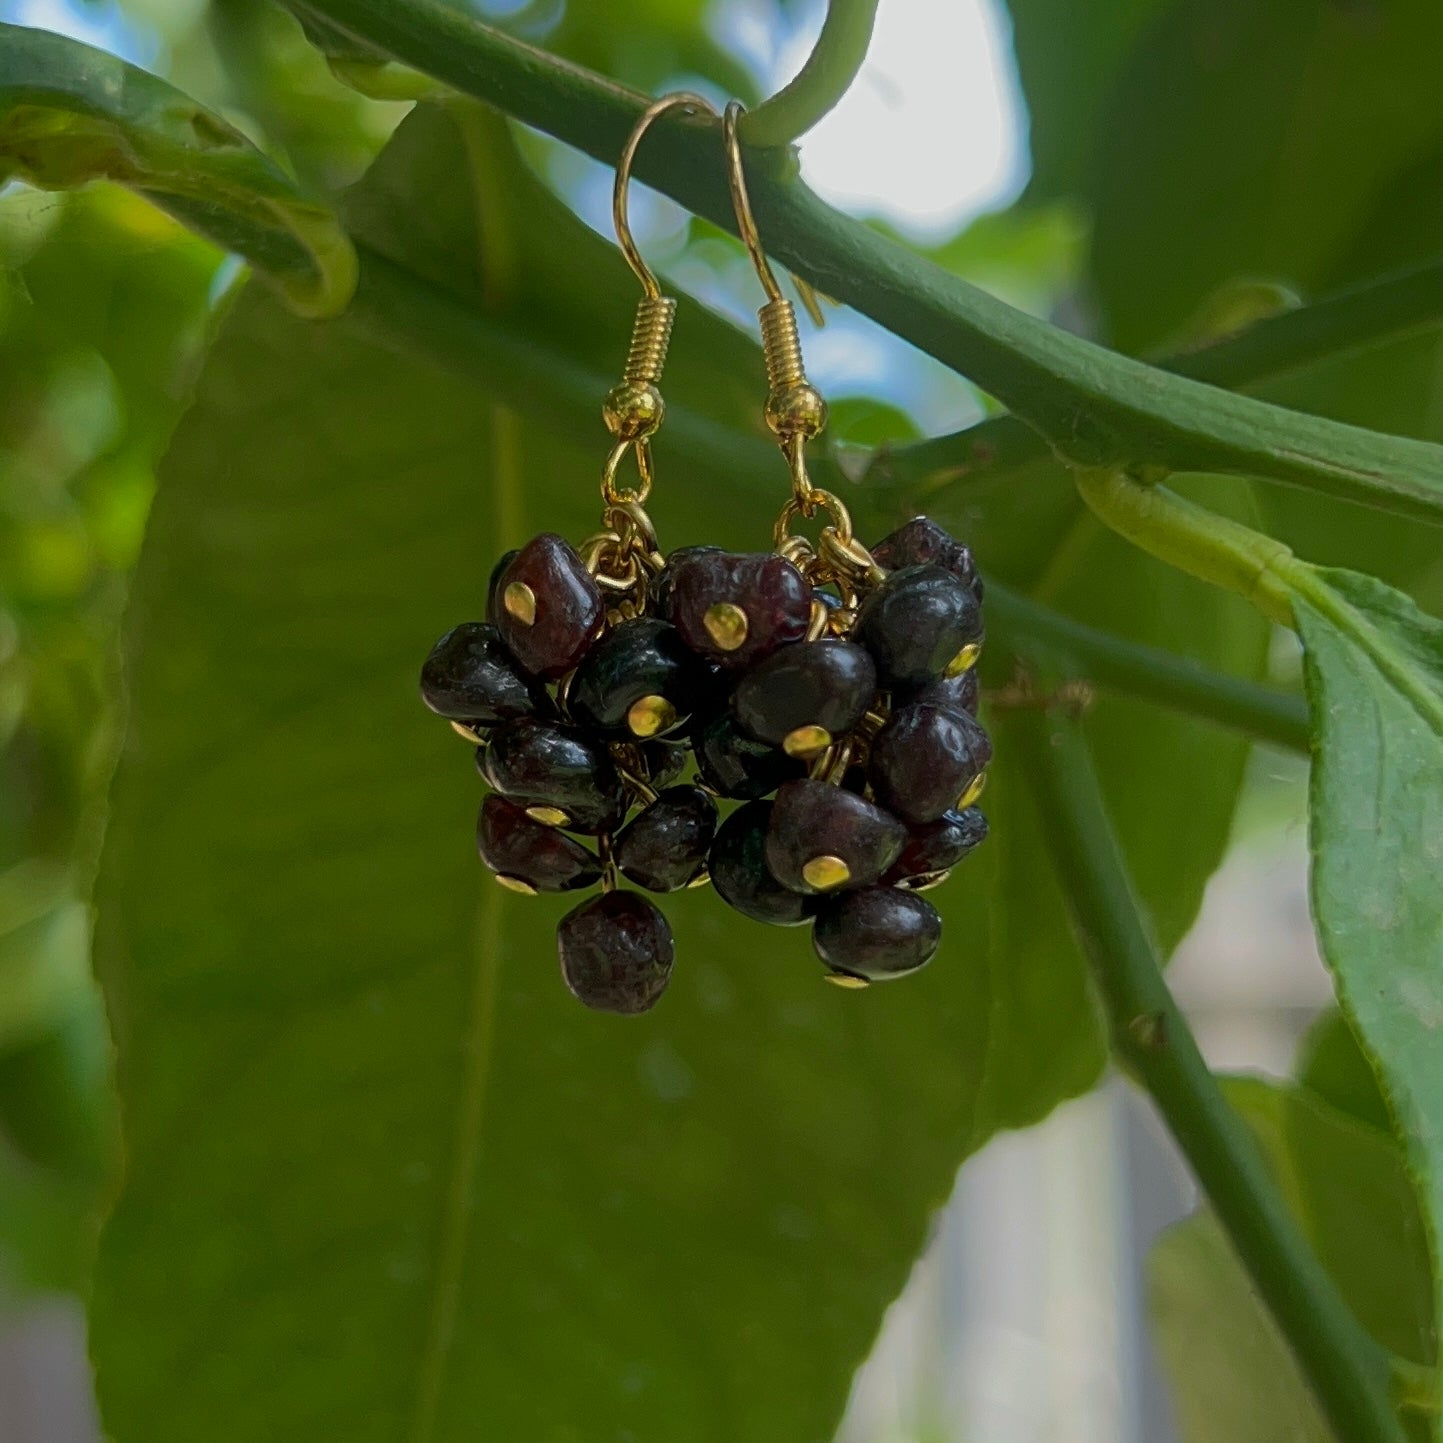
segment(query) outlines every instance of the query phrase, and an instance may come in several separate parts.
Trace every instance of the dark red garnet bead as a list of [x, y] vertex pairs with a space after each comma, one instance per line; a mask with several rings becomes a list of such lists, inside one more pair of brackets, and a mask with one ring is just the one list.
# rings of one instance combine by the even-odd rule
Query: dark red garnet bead
[[790, 756], [779, 747], [756, 741], [746, 735], [728, 712], [723, 711], [693, 731], [693, 743], [698, 772], [703, 782], [725, 798], [753, 800], [769, 795], [785, 782], [806, 775], [806, 762]]
[[689, 647], [730, 669], [744, 669], [783, 645], [804, 639], [811, 614], [811, 587], [791, 561], [774, 554], [739, 554], [696, 549], [677, 559], [668, 567], [671, 618]]
[[500, 597], [504, 577], [511, 564], [519, 554], [519, 549], [514, 548], [505, 552], [494, 565], [488, 580], [486, 614], [487, 620], [494, 623], [497, 619], [501, 604]]
[[717, 809], [709, 794], [697, 786], [679, 786], [663, 792], [625, 827], [616, 840], [613, 855], [618, 868], [631, 880], [653, 892], [667, 893], [686, 887], [702, 873], [717, 827]]
[[478, 754], [478, 766], [485, 778], [497, 791], [524, 806], [552, 807], [566, 814], [566, 827], [589, 834], [610, 831], [621, 822], [626, 810], [626, 793], [606, 746], [570, 728], [523, 719], [500, 726], [491, 734], [489, 745]]
[[932, 564], [944, 567], [971, 589], [979, 602], [983, 599], [983, 588], [970, 548], [953, 538], [940, 524], [925, 516], [917, 516], [898, 528], [871, 549], [873, 557], [884, 569], [891, 571], [922, 564]]
[[913, 826], [903, 851], [884, 879], [892, 884], [945, 872], [953, 867], [986, 838], [988, 829], [985, 817], [976, 806], [950, 811], [934, 821]]
[[420, 680], [421, 698], [432, 711], [444, 717], [483, 726], [536, 714], [549, 715], [552, 703], [541, 685], [519, 674], [494, 625], [470, 621], [457, 626], [439, 640], [423, 665]]
[[596, 895], [570, 911], [558, 924], [557, 941], [563, 979], [574, 995], [590, 1008], [627, 1015], [643, 1014], [656, 1004], [669, 982], [674, 962], [674, 944], [671, 928], [658, 908], [639, 893], [621, 890]]
[[872, 654], [884, 682], [892, 688], [915, 687], [942, 676], [957, 660], [964, 647], [980, 643], [983, 635], [981, 607], [972, 591], [947, 570], [937, 565], [922, 565], [893, 572], [865, 599], [859, 612], [857, 636]]
[[962, 713], [976, 718], [980, 697], [980, 682], [977, 669], [973, 667], [951, 677], [944, 676], [902, 693], [893, 699], [905, 704], [916, 702], [932, 704], [949, 711]]
[[957, 805], [959, 798], [986, 766], [991, 757], [991, 744], [986, 732], [968, 716], [922, 703], [898, 709], [873, 739], [868, 776], [877, 801], [910, 823], [925, 823], [936, 819]]
[[770, 801], [753, 801], [737, 809], [725, 820], [718, 831], [710, 853], [709, 867], [713, 888], [725, 902], [748, 917], [771, 925], [790, 926], [804, 922], [815, 912], [816, 898], [797, 893], [781, 885], [771, 873], [766, 861], [766, 846], [773, 805]]
[[817, 954], [833, 971], [868, 981], [890, 980], [918, 970], [934, 956], [940, 943], [942, 926], [938, 911], [919, 893], [888, 887], [872, 887], [825, 900], [819, 910], [812, 937]]
[[895, 862], [907, 840], [905, 825], [863, 797], [818, 780], [804, 779], [787, 783], [778, 792], [773, 809], [766, 849], [767, 866], [779, 882], [797, 892], [813, 894], [869, 885], [879, 879]]
[[537, 892], [561, 892], [589, 886], [601, 879], [599, 860], [576, 839], [530, 817], [522, 806], [494, 793], [485, 798], [478, 817], [477, 841], [480, 858], [491, 871], [524, 884]]
[[691, 651], [671, 624], [651, 617], [641, 617], [623, 622], [587, 651], [570, 683], [567, 702], [573, 721], [611, 736], [647, 738], [671, 732], [684, 721], [705, 692], [708, 664]]
[[526, 673], [547, 679], [556, 679], [577, 665], [587, 648], [604, 612], [599, 588], [573, 548], [558, 535], [542, 533], [520, 550], [495, 580], [496, 622], [506, 645]]
[[737, 685], [732, 702], [733, 712], [743, 729], [759, 740], [781, 746], [799, 728], [820, 727], [835, 739], [851, 731], [862, 719], [875, 694], [877, 683], [876, 667], [866, 649], [844, 640], [819, 640], [781, 648], [752, 668]]

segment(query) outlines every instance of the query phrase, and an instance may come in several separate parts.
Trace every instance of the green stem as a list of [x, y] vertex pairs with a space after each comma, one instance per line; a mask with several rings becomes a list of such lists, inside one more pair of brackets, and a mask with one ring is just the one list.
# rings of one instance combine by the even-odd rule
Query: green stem
[[1188, 501], [1163, 487], [1140, 484], [1120, 471], [1078, 471], [1075, 482], [1084, 501], [1105, 524], [1150, 554], [1203, 580], [1243, 596], [1280, 625], [1293, 625], [1292, 591], [1300, 564], [1286, 545]]
[[[798, 182], [790, 150], [755, 154], [748, 170], [753, 209], [770, 255], [824, 293], [849, 303], [997, 396], [1075, 466], [1103, 467], [1146, 463], [1168, 470], [1216, 471], [1262, 476], [1414, 515], [1443, 519], [1443, 448], [1308, 416], [1164, 372], [1112, 352], [1009, 307], [865, 225], [832, 211]], [[646, 98], [474, 20], [445, 0], [291, 0], [292, 6], [609, 163], [615, 160]], [[696, 120], [658, 125], [638, 161], [637, 176], [724, 228], [735, 231], [716, 126]]]
[[[1156, 361], [1166, 371], [1230, 389], [1248, 391], [1298, 368], [1433, 330], [1443, 324], [1443, 262], [1436, 262], [1368, 283], [1259, 322], [1235, 336]], [[1034, 465], [1055, 463], [1044, 439], [1014, 416], [1003, 415], [957, 432], [878, 452], [866, 473], [867, 482], [903, 488], [912, 496], [932, 495], [958, 483], [994, 482]]]
[[1254, 738], [1306, 754], [1309, 749], [1308, 711], [1302, 697], [1217, 672], [1166, 650], [1142, 645], [1088, 626], [989, 580], [986, 587], [989, 630], [1011, 653], [1035, 660], [1046, 660], [1109, 689], [1170, 708], [1182, 714], [1207, 720]]
[[831, 0], [817, 42], [797, 76], [773, 96], [740, 119], [738, 130], [744, 142], [763, 148], [785, 146], [805, 134], [838, 104], [859, 73], [872, 35], [878, 0]]
[[1046, 716], [1019, 719], [1016, 740], [1028, 751], [1028, 766], [1077, 929], [1103, 1003], [1116, 1056], [1148, 1091], [1183, 1151], [1236, 1252], [1273, 1315], [1337, 1436], [1351, 1443], [1402, 1443], [1404, 1435], [1389, 1405], [1389, 1357], [1358, 1323], [1305, 1241], [1271, 1179], [1250, 1132], [1226, 1102], [1164, 980], [1097, 782], [1088, 748], [1076, 722]]

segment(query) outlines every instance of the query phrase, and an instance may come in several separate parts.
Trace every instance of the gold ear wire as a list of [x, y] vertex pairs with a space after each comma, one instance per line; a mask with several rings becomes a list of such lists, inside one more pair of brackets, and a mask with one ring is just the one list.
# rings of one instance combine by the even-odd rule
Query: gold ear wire
[[[608, 506], [643, 503], [649, 493], [653, 478], [649, 439], [661, 425], [665, 409], [659, 386], [676, 311], [676, 299], [662, 295], [658, 280], [638, 249], [629, 224], [629, 185], [636, 152], [646, 132], [657, 119], [673, 111], [716, 115], [706, 99], [686, 91], [660, 97], [641, 114], [627, 139], [616, 168], [612, 204], [613, 222], [620, 248], [643, 289], [621, 382], [608, 394], [603, 405], [603, 419], [616, 440], [603, 471], [602, 492]], [[639, 482], [635, 490], [625, 491], [616, 486], [617, 470], [629, 449], [635, 453]]]

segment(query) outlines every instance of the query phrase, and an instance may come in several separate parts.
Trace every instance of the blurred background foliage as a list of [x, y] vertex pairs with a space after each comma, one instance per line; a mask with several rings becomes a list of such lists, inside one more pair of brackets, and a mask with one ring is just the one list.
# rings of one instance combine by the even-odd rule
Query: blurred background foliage
[[[106, 185], [63, 197], [12, 186], [0, 192], [0, 1294], [83, 1285], [94, 1220], [117, 1154], [102, 1017], [88, 974], [86, 909], [118, 725], [117, 630], [160, 459], [239, 270], [235, 263], [128, 193]], [[1030, 124], [1031, 178], [1014, 203], [987, 216], [906, 235], [943, 266], [1068, 327], [1142, 355], [1182, 350], [1263, 314], [1438, 255], [1437, 180], [1443, 173], [1443, 101], [1436, 81], [1443, 13], [1431, 0], [1098, 0], [1010, 0], [1017, 66]], [[363, 173], [408, 107], [364, 98], [336, 81], [290, 14], [263, 0], [150, 0], [0, 3], [0, 19], [69, 27], [159, 73], [228, 119], [314, 191], [334, 196]], [[775, 87], [821, 19], [817, 0], [640, 0], [620, 13], [611, 0], [534, 0], [479, 6], [506, 29], [647, 92], [687, 85], [751, 100]], [[965, 425], [990, 410], [988, 399], [857, 318], [839, 316], [815, 344], [815, 372], [835, 397], [833, 439], [868, 448]], [[1443, 440], [1439, 315], [1430, 315], [1369, 346], [1270, 377], [1256, 389], [1270, 400], [1407, 435]], [[1436, 608], [1443, 595], [1443, 561], [1434, 534], [1346, 504], [1271, 488], [1256, 495], [1267, 523], [1311, 558], [1375, 572]], [[661, 202], [642, 206], [647, 252], [685, 288], [731, 317], [749, 318], [754, 288], [744, 257], [710, 227]], [[526, 136], [524, 153], [585, 218], [604, 229], [606, 175], [545, 139]], [[930, 160], [941, 172], [965, 136], [947, 136]], [[1281, 653], [1275, 675], [1291, 679], [1294, 658]]]

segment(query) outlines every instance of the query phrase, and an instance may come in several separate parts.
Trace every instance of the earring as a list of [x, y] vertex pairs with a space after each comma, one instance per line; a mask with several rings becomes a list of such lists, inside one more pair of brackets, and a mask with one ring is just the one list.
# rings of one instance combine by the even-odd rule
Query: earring
[[[676, 946], [658, 906], [619, 879], [658, 894], [712, 883], [723, 900], [753, 919], [785, 926], [809, 922], [829, 980], [852, 988], [917, 970], [937, 951], [941, 918], [920, 894], [987, 835], [976, 801], [992, 748], [978, 722], [975, 665], [982, 641], [981, 588], [969, 551], [929, 519], [915, 518], [870, 551], [856, 539], [846, 506], [809, 480], [804, 447], [825, 425], [826, 405], [805, 375], [794, 312], [767, 265], [748, 200], [733, 103], [722, 118], [727, 164], [739, 228], [769, 299], [759, 312], [769, 385], [766, 417], [788, 464], [792, 491], [775, 525], [772, 552], [740, 554], [700, 545], [662, 555], [645, 505], [653, 485], [651, 442], [665, 415], [659, 382], [676, 309], [635, 247], [626, 208], [632, 159], [649, 125], [667, 113], [716, 115], [701, 97], [681, 93], [660, 98], [641, 115], [619, 159], [612, 204], [618, 243], [643, 289], [622, 379], [602, 405], [613, 443], [602, 470], [602, 529], [575, 549], [551, 532], [502, 557], [491, 574], [484, 621], [463, 623], [440, 639], [421, 669], [421, 699], [476, 748], [476, 764], [491, 791], [482, 804], [476, 834], [481, 858], [502, 886], [529, 894], [599, 888], [557, 925], [562, 978], [585, 1005], [624, 1014], [648, 1011], [669, 984]], [[822, 515], [815, 545], [792, 526]], [[618, 480], [629, 456], [637, 476], [630, 490]], [[719, 826], [717, 802], [741, 802]]]

